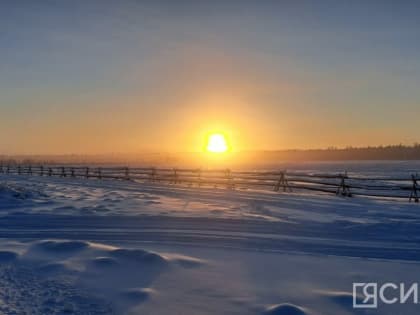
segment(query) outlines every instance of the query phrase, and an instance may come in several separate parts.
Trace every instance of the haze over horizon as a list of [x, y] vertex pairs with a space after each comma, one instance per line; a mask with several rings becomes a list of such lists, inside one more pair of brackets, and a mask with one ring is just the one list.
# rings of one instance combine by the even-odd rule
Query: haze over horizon
[[1, 5], [0, 17], [0, 154], [84, 154], [154, 152], [188, 152], [201, 150], [206, 132], [221, 131], [226, 134], [234, 151], [259, 150], [275, 150], [399, 144], [412, 144], [418, 141], [418, 116], [420, 110], [420, 66], [418, 59], [420, 31], [420, 4], [406, 1], [403, 6], [393, 1], [314, 2], [310, 1], [101, 1], [97, 0], [62, 2], [11, 1]]
[[[401, 147], [407, 149], [419, 149], [420, 144], [416, 142], [415, 143], [406, 145], [401, 143], [397, 144], [389, 144], [385, 145], [381, 144], [377, 145], [360, 146], [346, 146], [338, 147], [334, 146], [324, 147], [292, 148], [272, 149], [255, 149], [235, 150], [234, 154], [249, 153], [278, 152], [299, 151], [303, 152], [312, 151], [335, 151], [358, 150], [377, 149], [396, 148]], [[89, 153], [78, 152], [66, 153], [34, 153], [30, 154], [26, 153], [16, 153], [10, 154], [2, 152], [0, 156], [114, 156], [130, 156], [130, 155], [134, 156], [164, 154], [172, 155], [173, 154], [196, 154], [205, 153], [207, 152], [196, 150], [198, 151], [169, 151], [139, 150], [135, 152], [117, 152], [117, 151]]]

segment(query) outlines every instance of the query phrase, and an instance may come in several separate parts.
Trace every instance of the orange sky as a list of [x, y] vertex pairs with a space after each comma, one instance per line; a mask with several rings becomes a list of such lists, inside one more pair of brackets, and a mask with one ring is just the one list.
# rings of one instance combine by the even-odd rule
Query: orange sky
[[239, 8], [218, 1], [205, 4], [190, 4], [182, 9], [161, 4], [131, 5], [95, 2], [84, 4], [76, 2], [71, 6], [63, 4], [54, 6], [42, 5], [38, 10], [10, 5], [8, 17], [0, 21], [10, 40], [0, 48], [0, 154], [74, 154], [201, 151], [207, 132], [220, 131], [228, 134], [233, 151], [359, 146], [418, 142], [418, 116], [420, 109], [420, 73], [417, 42], [410, 40], [418, 35], [412, 8], [399, 18], [384, 6], [374, 9], [375, 15], [364, 16], [357, 3], [349, 5], [344, 12], [341, 7], [329, 6], [328, 10], [336, 15], [325, 16], [323, 4], [309, 8], [303, 5], [270, 2], [260, 5], [248, 3]]

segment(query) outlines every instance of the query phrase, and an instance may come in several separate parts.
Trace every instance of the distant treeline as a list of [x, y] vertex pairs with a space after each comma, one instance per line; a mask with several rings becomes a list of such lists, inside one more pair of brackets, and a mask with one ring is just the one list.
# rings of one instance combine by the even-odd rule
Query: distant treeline
[[271, 160], [284, 160], [299, 161], [303, 160], [312, 161], [331, 161], [354, 160], [420, 160], [420, 144], [416, 143], [412, 146], [398, 145], [366, 147], [354, 147], [338, 148], [332, 147], [325, 149], [291, 150], [269, 151], [261, 152], [261, 157]]
[[[402, 145], [374, 146], [370, 147], [354, 147], [338, 148], [332, 147], [324, 149], [304, 149], [261, 151], [250, 151], [229, 153], [223, 160], [224, 164], [229, 166], [254, 163], [262, 164], [286, 161], [296, 162], [301, 161], [334, 161], [357, 160], [420, 160], [420, 144], [416, 143], [412, 146]], [[61, 164], [117, 164], [131, 166], [137, 165], [150, 166], [164, 166], [199, 167], [203, 166], [203, 161], [210, 156], [205, 153], [141, 153], [137, 154], [120, 154], [86, 155], [26, 155], [16, 156], [0, 155], [0, 161], [3, 165], [12, 164], [22, 164], [31, 165], [42, 164], [46, 165]], [[204, 165], [211, 166], [210, 158]]]

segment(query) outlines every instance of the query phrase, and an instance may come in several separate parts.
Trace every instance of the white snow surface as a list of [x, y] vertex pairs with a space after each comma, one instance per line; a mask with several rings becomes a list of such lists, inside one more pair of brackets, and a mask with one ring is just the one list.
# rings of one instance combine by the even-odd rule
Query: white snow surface
[[354, 198], [296, 193], [276, 193], [267, 191], [229, 190], [222, 188], [205, 188], [111, 180], [94, 180], [29, 176], [0, 175], [0, 314], [236, 314], [275, 315], [418, 314], [418, 305], [380, 305], [378, 309], [353, 309], [352, 282], [416, 282], [420, 273], [420, 205], [405, 201], [383, 200], [358, 197]]

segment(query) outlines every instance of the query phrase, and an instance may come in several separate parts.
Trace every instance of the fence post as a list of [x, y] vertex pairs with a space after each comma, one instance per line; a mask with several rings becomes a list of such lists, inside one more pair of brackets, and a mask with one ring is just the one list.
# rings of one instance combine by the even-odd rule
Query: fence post
[[151, 167], [150, 171], [150, 175], [149, 179], [151, 182], [155, 182], [156, 180], [156, 169], [155, 167]]
[[88, 178], [89, 178], [89, 167], [86, 167], [85, 173], [85, 177]]
[[274, 191], [279, 191], [281, 186], [283, 188], [283, 192], [286, 192], [287, 189], [290, 192], [292, 192], [292, 190], [290, 186], [289, 185], [288, 181], [286, 177], [286, 171], [282, 171], [281, 173], [280, 171], [280, 175], [279, 179], [274, 188]]
[[21, 173], [21, 167], [19, 164], [18, 169], [18, 175], [22, 174]]
[[418, 203], [419, 201], [419, 197], [417, 192], [420, 188], [418, 186], [417, 179], [415, 175], [413, 174], [411, 175], [412, 179], [412, 189], [409, 200], [410, 203], [413, 198], [414, 200], [414, 202]]
[[179, 183], [177, 169], [175, 168], [173, 168], [173, 178], [171, 182], [171, 183], [175, 184]]
[[48, 172], [48, 176], [52, 176], [53, 174], [52, 168], [50, 167], [49, 166]]
[[65, 167], [61, 167], [61, 177], [66, 177]]
[[40, 167], [40, 176], [43, 176], [44, 174], [44, 168], [42, 164]]
[[98, 167], [97, 170], [98, 179], [102, 179], [102, 172], [101, 167]]
[[74, 167], [71, 167], [71, 177], [75, 177], [75, 171]]
[[344, 174], [341, 174], [339, 175], [340, 179], [340, 184], [336, 192], [336, 195], [341, 195], [347, 197], [352, 197], [352, 193], [350, 191], [350, 186], [346, 184], [345, 179], [348, 178], [347, 174], [347, 170]]
[[29, 175], [33, 175], [32, 172], [32, 167], [30, 164], [28, 167], [28, 173]]
[[10, 172], [10, 166], [8, 163], [6, 171], [8, 175]]
[[129, 167], [126, 167], [125, 170], [125, 180], [130, 180], [129, 171]]

